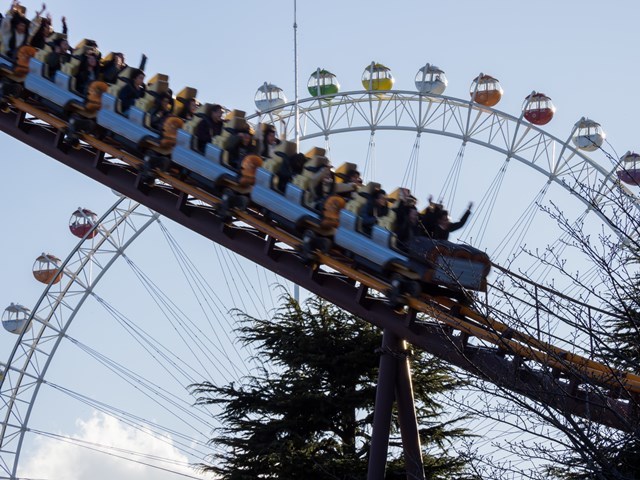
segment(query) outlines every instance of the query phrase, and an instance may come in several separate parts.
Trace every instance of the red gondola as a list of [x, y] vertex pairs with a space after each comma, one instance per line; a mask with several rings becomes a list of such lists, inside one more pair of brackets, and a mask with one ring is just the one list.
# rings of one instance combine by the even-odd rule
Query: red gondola
[[551, 99], [542, 93], [534, 92], [526, 97], [523, 107], [524, 117], [530, 122], [536, 125], [544, 125], [550, 122], [554, 115], [556, 109], [551, 100]]

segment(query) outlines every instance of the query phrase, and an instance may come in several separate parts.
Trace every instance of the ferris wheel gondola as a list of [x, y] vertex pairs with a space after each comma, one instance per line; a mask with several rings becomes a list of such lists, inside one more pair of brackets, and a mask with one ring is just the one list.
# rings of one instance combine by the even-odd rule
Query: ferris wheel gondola
[[382, 64], [373, 62], [365, 68], [362, 77], [362, 86], [368, 91], [387, 91], [392, 89], [395, 81], [391, 73], [391, 70], [386, 66]]
[[340, 85], [337, 79], [336, 75], [327, 70], [318, 68], [316, 71], [311, 74], [307, 86], [310, 95], [316, 97], [321, 96], [334, 95], [338, 93], [340, 89]]
[[433, 94], [440, 95], [444, 93], [448, 84], [448, 81], [443, 70], [433, 65], [427, 63], [424, 67], [420, 68], [415, 77], [415, 85], [418, 92], [426, 94]]
[[61, 274], [58, 272], [62, 262], [59, 258], [51, 254], [42, 253], [35, 261], [32, 270], [33, 276], [40, 282], [46, 284], [50, 283], [55, 284], [59, 282], [61, 278]]
[[504, 92], [498, 80], [492, 76], [481, 73], [480, 75], [473, 80], [470, 89], [470, 95], [473, 101], [481, 105], [488, 107], [493, 107], [500, 101]]
[[606, 135], [600, 124], [594, 121], [584, 117], [583, 117], [574, 125], [574, 133], [572, 136], [572, 141], [577, 148], [584, 151], [591, 152], [595, 151], [603, 145]]
[[617, 171], [617, 175], [620, 181], [633, 186], [640, 186], [640, 154], [629, 151], [624, 154], [620, 160], [622, 167], [623, 168]]
[[265, 111], [269, 110], [277, 113], [281, 107], [287, 103], [287, 100], [283, 90], [277, 86], [266, 82], [258, 88], [254, 98], [255, 105], [259, 111]]
[[19, 304], [11, 303], [5, 310], [2, 317], [2, 322], [3, 326], [8, 332], [19, 335], [31, 328], [31, 325], [29, 321], [30, 313], [29, 309]]
[[542, 93], [533, 92], [526, 97], [523, 106], [523, 117], [533, 124], [538, 125], [545, 125], [550, 122], [554, 115], [556, 109], [549, 97]]
[[83, 238], [88, 234], [87, 238], [93, 238], [97, 235], [97, 231], [91, 229], [96, 225], [98, 218], [96, 214], [90, 210], [82, 208], [79, 208], [75, 211], [74, 211], [69, 222], [69, 229], [73, 235], [79, 238]]

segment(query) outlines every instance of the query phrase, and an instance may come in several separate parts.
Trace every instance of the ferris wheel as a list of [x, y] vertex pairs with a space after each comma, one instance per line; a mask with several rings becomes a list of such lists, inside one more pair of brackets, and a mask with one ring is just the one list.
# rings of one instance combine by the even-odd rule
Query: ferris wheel
[[[366, 67], [362, 79], [364, 90], [341, 93], [335, 75], [320, 68], [309, 78], [309, 98], [296, 102], [287, 102], [281, 89], [267, 82], [258, 89], [255, 100], [260, 113], [248, 119], [281, 125], [287, 138], [297, 137], [309, 147], [320, 140], [336, 164], [343, 160], [358, 163], [366, 179], [409, 188], [422, 199], [432, 192], [456, 213], [457, 203], [479, 198], [474, 220], [460, 239], [490, 251], [495, 262], [508, 261], [540, 223], [543, 231], [550, 231], [549, 219], [534, 218], [543, 199], [560, 194], [572, 203], [574, 218], [595, 217], [613, 207], [608, 191], [621, 188], [617, 174], [618, 168], [606, 156], [595, 158], [606, 137], [600, 125], [588, 119], [579, 119], [564, 142], [540, 128], [552, 119], [554, 108], [548, 96], [534, 92], [525, 99], [522, 112], [517, 118], [493, 108], [504, 94], [497, 79], [481, 73], [471, 84], [469, 101], [442, 96], [448, 83], [443, 70], [431, 65], [423, 66], [416, 75], [416, 91], [394, 91], [391, 70], [375, 61]], [[163, 377], [178, 369], [192, 383], [205, 379], [193, 374], [194, 365], [185, 365], [96, 293], [95, 286], [121, 258], [161, 306], [181, 318], [178, 308], [160, 296], [158, 288], [126, 253], [144, 230], [159, 224], [157, 215], [123, 199], [101, 218], [83, 208], [75, 212], [69, 226], [74, 234], [84, 239], [64, 262], [49, 253], [39, 256], [34, 267], [34, 276], [49, 286], [33, 309], [14, 304], [7, 308], [3, 322], [6, 328], [19, 336], [3, 375], [2, 478], [17, 478], [26, 433], [40, 433], [30, 425], [41, 389], [45, 386], [105, 413], [116, 415], [134, 429], [145, 430], [155, 423], [148, 417], [123, 411], [109, 403], [54, 382], [49, 376], [55, 358], [71, 343], [121, 379], [147, 403], [152, 396], [162, 397], [161, 409], [179, 409], [187, 417], [178, 420], [199, 432], [197, 438], [180, 432], [180, 427], [155, 425], [149, 432], [158, 436], [171, 434], [185, 450], [188, 444], [197, 444], [196, 455], [206, 456], [206, 438], [213, 426], [207, 418], [212, 412], [188, 413], [190, 406], [155, 384], [155, 380], [139, 378], [134, 369], [76, 338], [70, 322], [85, 316], [87, 299], [95, 299], [134, 341], [133, 345], [164, 365]], [[229, 354], [224, 348], [234, 341], [222, 335], [216, 347], [197, 345], [200, 354], [219, 348], [216, 357]], [[196, 341], [198, 328], [179, 324], [193, 336], [182, 338], [177, 330], [168, 333], [185, 344]], [[211, 366], [195, 365], [209, 373], [236, 380], [242, 372], [211, 372]], [[354, 138], [361, 147], [358, 159], [352, 158]], [[168, 241], [178, 257], [184, 258], [177, 243]], [[555, 234], [549, 232], [538, 244], [549, 243]], [[596, 197], [587, 197], [585, 187], [602, 194]], [[624, 192], [637, 209], [632, 192]], [[111, 446], [102, 449], [109, 455], [116, 454]], [[513, 198], [514, 177], [518, 194]], [[190, 265], [190, 275], [200, 276]], [[634, 161], [631, 152], [625, 161]], [[383, 137], [394, 132], [390, 141]], [[133, 452], [118, 452], [125, 457]]]
[[[612, 214], [619, 200], [612, 200], [611, 191], [621, 192], [632, 208], [639, 208], [634, 195], [619, 180], [636, 187], [638, 154], [629, 152], [618, 160], [603, 149], [606, 137], [602, 125], [583, 116], [570, 128], [564, 140], [548, 133], [542, 128], [554, 118], [555, 106], [547, 95], [534, 91], [524, 99], [520, 115], [514, 116], [495, 109], [504, 93], [498, 79], [481, 72], [471, 83], [467, 100], [443, 96], [448, 82], [443, 70], [429, 63], [418, 70], [415, 79], [416, 91], [392, 91], [394, 80], [389, 67], [372, 61], [364, 70], [362, 78], [363, 91], [341, 92], [337, 77], [327, 70], [318, 68], [309, 78], [308, 89], [311, 96], [298, 102], [287, 102], [282, 89], [266, 82], [256, 93], [256, 104], [260, 112], [249, 118], [281, 125], [286, 138], [298, 138], [306, 145], [323, 142], [336, 166], [345, 161], [358, 163], [366, 181], [379, 181], [390, 190], [399, 186], [411, 189], [421, 201], [431, 195], [461, 213], [463, 208], [456, 204], [473, 200], [476, 205], [472, 221], [459, 239], [485, 249], [496, 264], [508, 263], [522, 246], [540, 247], [551, 242], [553, 225], [539, 213], [540, 207], [551, 199], [571, 218], [582, 219], [586, 216]], [[531, 232], [547, 232], [537, 244]], [[359, 149], [353, 146], [353, 137], [360, 135]], [[393, 132], [392, 140], [383, 138]]]

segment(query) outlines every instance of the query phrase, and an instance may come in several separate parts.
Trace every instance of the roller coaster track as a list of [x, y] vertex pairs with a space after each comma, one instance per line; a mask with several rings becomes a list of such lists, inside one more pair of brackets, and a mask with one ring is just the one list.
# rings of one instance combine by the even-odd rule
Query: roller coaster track
[[232, 220], [223, 221], [214, 211], [221, 200], [210, 193], [166, 173], [158, 173], [160, 183], [150, 189], [140, 183], [137, 171], [143, 160], [115, 146], [90, 135], [84, 135], [79, 150], [66, 148], [62, 141], [66, 122], [21, 99], [13, 99], [10, 112], [0, 115], [0, 130], [52, 158], [156, 211], [195, 232], [294, 282], [346, 310], [467, 372], [569, 414], [578, 415], [621, 430], [630, 431], [637, 428], [640, 398], [640, 376], [617, 370], [541, 340], [541, 336], [518, 331], [473, 307], [467, 307], [449, 298], [423, 294], [407, 301], [408, 307], [402, 311], [393, 310], [377, 292], [388, 291], [388, 284], [353, 267], [351, 262], [335, 251], [317, 254], [317, 262], [309, 266], [301, 261], [297, 252], [301, 240], [266, 220], [260, 213], [252, 210], [234, 211]]

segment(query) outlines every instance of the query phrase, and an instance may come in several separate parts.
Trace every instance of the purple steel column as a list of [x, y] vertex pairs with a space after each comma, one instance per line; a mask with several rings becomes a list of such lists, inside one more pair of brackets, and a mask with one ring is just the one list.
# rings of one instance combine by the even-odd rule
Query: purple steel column
[[425, 480], [424, 469], [415, 406], [410, 367], [406, 341], [400, 340], [401, 349], [406, 352], [403, 359], [399, 357], [396, 361], [397, 367], [396, 390], [396, 398], [398, 414], [398, 419], [400, 428], [405, 461], [405, 466], [408, 480]]
[[397, 362], [394, 353], [401, 342], [399, 338], [388, 329], [383, 331], [382, 349], [374, 410], [374, 416], [373, 427], [369, 457], [367, 480], [384, 480], [387, 458], [391, 418], [394, 398], [397, 373]]

